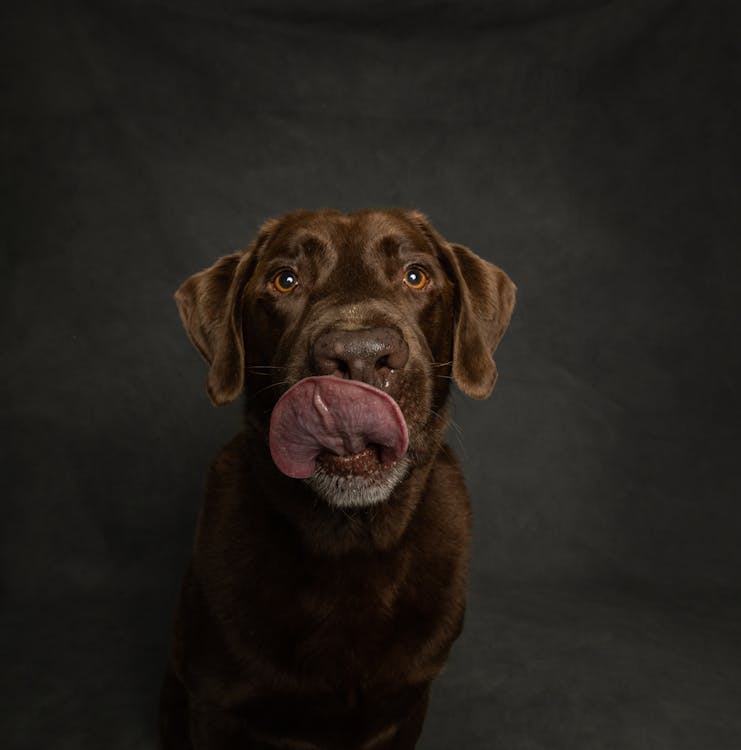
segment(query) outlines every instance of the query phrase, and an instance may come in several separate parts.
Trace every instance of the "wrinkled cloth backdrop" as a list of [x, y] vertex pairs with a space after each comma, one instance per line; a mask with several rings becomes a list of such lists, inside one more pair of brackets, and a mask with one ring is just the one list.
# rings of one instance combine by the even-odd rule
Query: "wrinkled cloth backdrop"
[[464, 462], [475, 511], [475, 542], [466, 628], [434, 693], [421, 750], [613, 749], [729, 750], [741, 747], [741, 565], [739, 228], [739, 14], [733, 2], [496, 0], [462, 3], [229, 0], [30, 2], [4, 6], [3, 185], [3, 341], [2, 604], [0, 743], [5, 748], [153, 748], [157, 694], [171, 619], [209, 460], [239, 425], [239, 405], [215, 411], [204, 394], [205, 367], [180, 326], [171, 294], [185, 277], [248, 241], [265, 218], [294, 208], [407, 206], [424, 210], [443, 234], [503, 266], [519, 286], [519, 306], [498, 354], [500, 381], [488, 403], [472, 403], [456, 394], [451, 442]]

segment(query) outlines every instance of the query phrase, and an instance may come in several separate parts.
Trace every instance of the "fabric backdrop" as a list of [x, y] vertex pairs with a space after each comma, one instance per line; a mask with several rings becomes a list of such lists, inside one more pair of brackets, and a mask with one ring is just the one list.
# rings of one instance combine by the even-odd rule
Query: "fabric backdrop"
[[[467, 245], [508, 272], [520, 289], [515, 316], [497, 354], [500, 380], [490, 401], [475, 404], [456, 393], [450, 442], [463, 460], [476, 516], [471, 596], [483, 608], [505, 589], [589, 587], [631, 592], [738, 592], [741, 575], [740, 305], [739, 14], [737, 3], [661, 0], [480, 2], [292, 0], [35, 1], [6, 5], [2, 27], [7, 92], [2, 96], [4, 169], [2, 255], [4, 461], [0, 534], [8, 694], [25, 685], [35, 698], [16, 711], [11, 735], [21, 748], [44, 722], [45, 699], [63, 716], [76, 689], [99, 695], [118, 683], [127, 685], [94, 721], [100, 733], [115, 714], [148, 718], [209, 460], [239, 425], [239, 404], [216, 411], [205, 398], [205, 366], [182, 330], [171, 294], [187, 276], [249, 242], [263, 220], [294, 208], [400, 206], [421, 209], [447, 239]], [[57, 747], [83, 747], [92, 732], [80, 717]], [[139, 729], [121, 747], [143, 747], [148, 730]], [[85, 658], [89, 633], [107, 633]], [[108, 678], [93, 677], [96, 659], [106, 663]]]

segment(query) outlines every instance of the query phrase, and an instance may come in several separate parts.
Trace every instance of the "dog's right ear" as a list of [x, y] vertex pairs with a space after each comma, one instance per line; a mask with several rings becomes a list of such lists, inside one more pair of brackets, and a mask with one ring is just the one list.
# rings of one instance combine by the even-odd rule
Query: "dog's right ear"
[[413, 210], [404, 212], [406, 218], [412, 221], [436, 250], [456, 291], [455, 329], [453, 345], [452, 374], [454, 381], [465, 394], [476, 399], [485, 399], [490, 395], [497, 379], [497, 368], [492, 356], [509, 324], [515, 303], [516, 286], [503, 270], [483, 259], [464, 246], [447, 242], [433, 227], [423, 214]]
[[262, 229], [256, 241], [247, 250], [224, 256], [209, 268], [193, 275], [182, 284], [174, 295], [183, 324], [190, 339], [209, 365], [207, 392], [212, 402], [219, 407], [236, 399], [242, 390], [244, 381], [243, 292], [256, 264], [258, 248], [266, 242], [277, 222], [269, 221]]
[[190, 339], [210, 366], [207, 383], [207, 390], [210, 398], [215, 405], [223, 405], [235, 399], [242, 389], [244, 349], [241, 332], [241, 314], [235, 314], [241, 305], [237, 304], [235, 286], [238, 268], [243, 261], [243, 253], [233, 253], [222, 258], [209, 268], [193, 275], [181, 285], [174, 295], [183, 324]]

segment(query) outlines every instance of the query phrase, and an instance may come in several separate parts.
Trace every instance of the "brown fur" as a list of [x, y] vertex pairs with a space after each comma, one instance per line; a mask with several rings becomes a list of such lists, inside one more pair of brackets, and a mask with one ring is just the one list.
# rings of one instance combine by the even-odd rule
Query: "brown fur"
[[[186, 331], [209, 365], [208, 392], [215, 404], [228, 403], [245, 390], [245, 429], [223, 448], [211, 467], [193, 550], [178, 609], [161, 706], [161, 746], [165, 749], [405, 750], [414, 748], [422, 727], [431, 681], [438, 675], [463, 624], [469, 540], [469, 505], [459, 465], [443, 442], [450, 377], [473, 398], [488, 397], [498, 375], [491, 356], [507, 326], [514, 304], [515, 287], [505, 273], [461, 246], [449, 244], [416, 212], [393, 210], [342, 214], [334, 211], [297, 212], [267, 223], [247, 251], [230, 255], [185, 282], [175, 295]], [[274, 467], [267, 446], [269, 416], [277, 399], [293, 382], [312, 374], [312, 344], [323, 331], [339, 326], [351, 329], [385, 326], [401, 333], [410, 349], [407, 363], [388, 378], [387, 391], [398, 401], [408, 425], [410, 469], [385, 502], [367, 507], [339, 508], [314, 495], [305, 481], [286, 478]], [[277, 294], [270, 279], [286, 265], [296, 269], [302, 284], [289, 294]], [[432, 280], [419, 292], [401, 282], [410, 262], [424, 266]]]

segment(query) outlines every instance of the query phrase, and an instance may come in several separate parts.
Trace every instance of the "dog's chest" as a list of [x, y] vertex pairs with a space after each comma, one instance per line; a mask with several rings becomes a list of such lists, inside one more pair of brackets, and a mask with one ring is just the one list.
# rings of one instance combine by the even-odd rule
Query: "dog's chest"
[[340, 561], [323, 561], [296, 571], [297, 575], [284, 592], [291, 606], [285, 610], [285, 619], [276, 626], [287, 631], [284, 646], [288, 643], [296, 664], [304, 670], [318, 672], [337, 681], [346, 678], [354, 682], [363, 677], [367, 679], [380, 677], [387, 667], [390, 652], [398, 648], [400, 638], [405, 641], [405, 649], [414, 651], [414, 643], [404, 637], [402, 624], [413, 617], [409, 589], [414, 585], [410, 563], [405, 556], [394, 556], [389, 559], [348, 559]]

